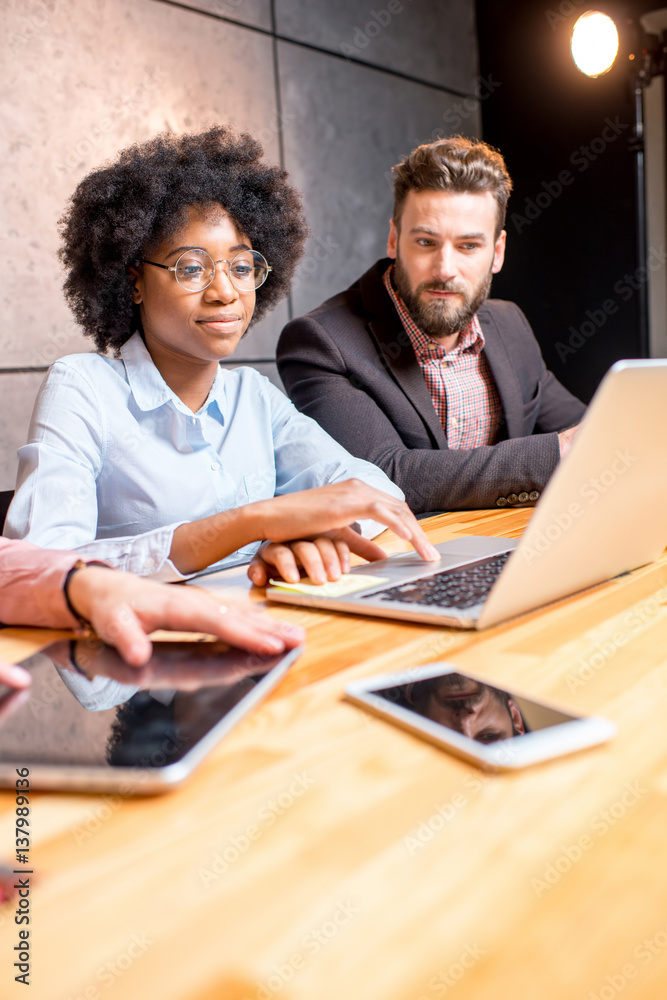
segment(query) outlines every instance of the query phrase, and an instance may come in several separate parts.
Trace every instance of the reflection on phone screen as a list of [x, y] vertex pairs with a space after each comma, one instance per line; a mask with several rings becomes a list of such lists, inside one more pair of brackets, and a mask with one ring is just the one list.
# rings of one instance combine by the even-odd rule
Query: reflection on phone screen
[[520, 736], [529, 732], [572, 721], [575, 717], [502, 690], [460, 673], [448, 672], [435, 677], [377, 690], [375, 694], [396, 705], [442, 725], [480, 743], [487, 744]]

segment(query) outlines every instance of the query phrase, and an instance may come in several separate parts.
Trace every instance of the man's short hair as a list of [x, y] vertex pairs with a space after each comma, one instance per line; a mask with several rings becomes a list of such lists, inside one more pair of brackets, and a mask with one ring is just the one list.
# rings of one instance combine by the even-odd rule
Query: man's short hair
[[477, 193], [490, 192], [496, 200], [498, 213], [497, 217], [496, 238], [500, 235], [505, 223], [507, 202], [512, 188], [512, 182], [501, 153], [482, 141], [457, 136], [443, 139], [419, 146], [400, 163], [392, 168], [394, 176], [394, 223], [398, 226], [406, 197], [410, 191], [432, 190], [453, 193]]

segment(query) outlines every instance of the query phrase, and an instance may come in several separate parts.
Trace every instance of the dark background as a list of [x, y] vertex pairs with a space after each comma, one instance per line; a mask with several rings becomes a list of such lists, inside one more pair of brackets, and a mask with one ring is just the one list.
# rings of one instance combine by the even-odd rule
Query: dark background
[[[507, 224], [507, 254], [504, 269], [494, 280], [492, 296], [514, 300], [522, 307], [533, 327], [549, 367], [569, 389], [588, 402], [606, 369], [617, 359], [639, 355], [637, 292], [630, 290], [624, 277], [637, 269], [634, 157], [628, 146], [634, 115], [626, 58], [620, 58], [622, 47], [631, 41], [628, 19], [665, 5], [665, 0], [627, 4], [518, 0], [477, 0], [480, 70], [483, 80], [491, 75], [496, 86], [481, 103], [484, 139], [503, 152], [515, 186], [509, 205]], [[575, 69], [569, 47], [571, 30], [577, 18], [589, 8], [606, 12], [623, 28], [619, 56], [608, 74], [591, 80]], [[598, 154], [581, 151], [602, 135], [607, 117], [628, 126]], [[558, 193], [558, 174], [567, 169], [574, 180]], [[594, 322], [596, 329], [591, 337], [581, 337], [581, 325]], [[618, 310], [605, 315], [602, 303], [611, 300]], [[569, 351], [572, 334], [577, 349]]]

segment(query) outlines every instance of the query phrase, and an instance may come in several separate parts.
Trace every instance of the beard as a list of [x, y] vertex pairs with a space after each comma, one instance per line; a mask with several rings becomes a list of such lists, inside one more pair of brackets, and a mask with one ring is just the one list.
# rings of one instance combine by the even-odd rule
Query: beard
[[[469, 292], [455, 280], [421, 282], [413, 292], [407, 273], [397, 256], [394, 267], [394, 281], [396, 289], [404, 303], [409, 315], [423, 333], [435, 340], [462, 333], [489, 294], [492, 278], [492, 270]], [[456, 307], [448, 300], [422, 301], [421, 294], [426, 290], [431, 290], [457, 293], [462, 296], [462, 303]]]

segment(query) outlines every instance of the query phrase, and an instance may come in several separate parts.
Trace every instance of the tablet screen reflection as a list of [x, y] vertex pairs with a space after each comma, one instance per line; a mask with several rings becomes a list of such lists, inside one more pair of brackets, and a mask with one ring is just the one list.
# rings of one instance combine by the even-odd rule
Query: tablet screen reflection
[[154, 642], [154, 655], [146, 666], [138, 669], [127, 665], [114, 649], [96, 640], [58, 641], [23, 663], [32, 676], [32, 688], [12, 695], [0, 702], [0, 763], [18, 760], [25, 764], [162, 768], [179, 760], [221, 721], [237, 719], [247, 708], [241, 704], [274, 667], [283, 670], [285, 654], [267, 657], [232, 648], [221, 642]]

